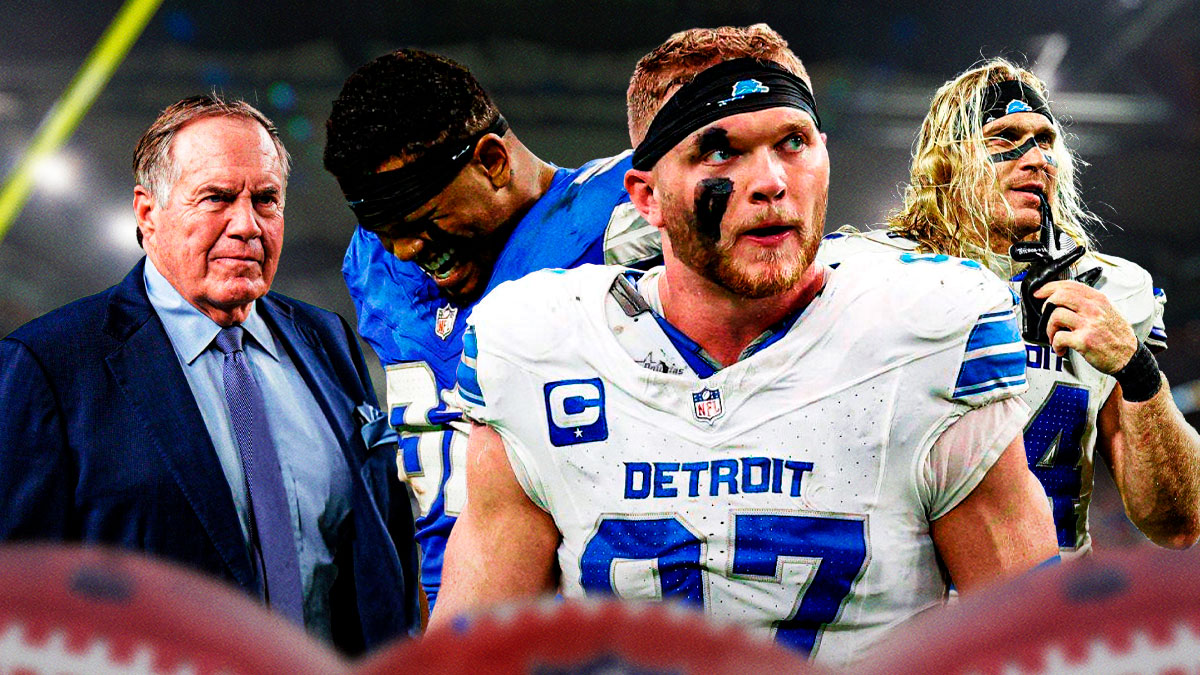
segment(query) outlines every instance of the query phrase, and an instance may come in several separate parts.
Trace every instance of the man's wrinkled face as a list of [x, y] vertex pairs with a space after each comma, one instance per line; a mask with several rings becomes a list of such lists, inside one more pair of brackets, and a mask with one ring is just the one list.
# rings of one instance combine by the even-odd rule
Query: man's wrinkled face
[[284, 189], [280, 158], [269, 133], [258, 122], [240, 117], [210, 116], [192, 121], [177, 131], [169, 152], [179, 175], [162, 207], [140, 185], [135, 194], [135, 210], [141, 199], [145, 204], [144, 245], [155, 266], [189, 303], [224, 325], [231, 313], [243, 310], [269, 290], [277, 268], [284, 231], [283, 203]]
[[[474, 162], [467, 165], [443, 191], [407, 216], [403, 220], [373, 231], [386, 249], [401, 260], [419, 265], [430, 277], [445, 296], [458, 305], [468, 304], [482, 293], [490, 279], [495, 263], [503, 249], [509, 233], [504, 226], [511, 216], [500, 204], [493, 186]], [[395, 169], [403, 165], [402, 161], [394, 159], [380, 167], [380, 172]]]
[[829, 161], [824, 139], [808, 113], [786, 106], [728, 116], [696, 131], [660, 160], [655, 168], [655, 190], [661, 202], [662, 219], [674, 256], [709, 280], [738, 295], [749, 298], [769, 297], [794, 287], [813, 260], [823, 231], [829, 180]]
[[987, 150], [994, 163], [999, 193], [990, 206], [993, 231], [1009, 235], [1014, 242], [1036, 234], [1040, 225], [1039, 194], [1044, 194], [1053, 204], [1057, 174], [1057, 163], [1052, 152], [1056, 133], [1050, 120], [1038, 113], [1024, 112], [1007, 115], [994, 120], [983, 127]]

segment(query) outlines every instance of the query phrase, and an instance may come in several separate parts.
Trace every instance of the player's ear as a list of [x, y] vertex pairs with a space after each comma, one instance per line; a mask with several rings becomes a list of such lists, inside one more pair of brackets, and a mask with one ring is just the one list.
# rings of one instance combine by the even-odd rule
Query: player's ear
[[625, 174], [624, 183], [625, 187], [635, 207], [646, 221], [658, 228], [661, 222], [661, 215], [659, 201], [653, 187], [653, 174], [649, 171], [631, 169]]
[[152, 236], [156, 228], [156, 218], [158, 207], [157, 201], [147, 188], [139, 184], [134, 187], [133, 209], [136, 223], [144, 239]]
[[492, 133], [484, 136], [476, 145], [474, 153], [474, 160], [479, 164], [492, 186], [497, 189], [507, 186], [511, 180], [513, 173], [510, 169], [510, 155], [507, 147], [498, 135]]

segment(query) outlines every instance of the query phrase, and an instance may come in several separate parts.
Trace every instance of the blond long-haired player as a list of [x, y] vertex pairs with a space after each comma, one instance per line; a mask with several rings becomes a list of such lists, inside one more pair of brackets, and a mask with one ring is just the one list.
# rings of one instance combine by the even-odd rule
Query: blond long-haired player
[[[1028, 70], [995, 58], [963, 73], [939, 88], [915, 141], [910, 179], [902, 207], [888, 219], [887, 228], [865, 233], [843, 230], [825, 237], [818, 258], [834, 266], [866, 249], [908, 249], [915, 259], [933, 262], [946, 254], [976, 260], [1011, 282], [1014, 291], [1022, 294], [1029, 389], [1023, 396], [1034, 412], [1023, 433], [1028, 461], [1050, 499], [1063, 556], [1081, 555], [1092, 548], [1087, 518], [1097, 451], [1109, 466], [1130, 518], [1144, 534], [1159, 545], [1182, 549], [1200, 538], [1200, 439], [1176, 407], [1152, 353], [1166, 348], [1162, 319], [1165, 297], [1144, 269], [1129, 261], [1097, 253], [1087, 229], [1099, 220], [1082, 205], [1077, 188], [1077, 160], [1066, 145], [1060, 122], [1051, 112], [1045, 85]], [[1014, 244], [1043, 258], [1028, 265], [1013, 259], [1008, 253]], [[1052, 265], [1060, 275], [1044, 274]]]

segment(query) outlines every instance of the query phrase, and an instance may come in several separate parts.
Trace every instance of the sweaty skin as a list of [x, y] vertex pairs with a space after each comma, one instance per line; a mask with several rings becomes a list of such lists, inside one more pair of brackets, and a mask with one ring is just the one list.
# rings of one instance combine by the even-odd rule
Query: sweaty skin
[[695, 208], [697, 225], [699, 234], [713, 241], [719, 240], [721, 232], [720, 226], [728, 204], [729, 199], [733, 192], [733, 181], [727, 178], [719, 177], [704, 179], [698, 182], [695, 193]]

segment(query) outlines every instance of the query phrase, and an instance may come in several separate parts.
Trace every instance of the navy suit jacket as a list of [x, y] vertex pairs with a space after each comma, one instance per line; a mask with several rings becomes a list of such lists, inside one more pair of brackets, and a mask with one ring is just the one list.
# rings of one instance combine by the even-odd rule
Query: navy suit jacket
[[[237, 517], [232, 495], [198, 408], [167, 335], [145, 292], [143, 259], [117, 286], [63, 307], [20, 327], [0, 343], [0, 540], [49, 540], [103, 544], [141, 551], [221, 577], [258, 596], [258, 584]], [[377, 404], [361, 352], [348, 326], [339, 315], [269, 292], [257, 307], [307, 382], [343, 450], [352, 478], [351, 512], [340, 530], [336, 550], [338, 573], [330, 598], [334, 644], [346, 654], [356, 654], [413, 631], [418, 621], [412, 515], [406, 493], [396, 478], [395, 444], [366, 444], [356, 407]]]

